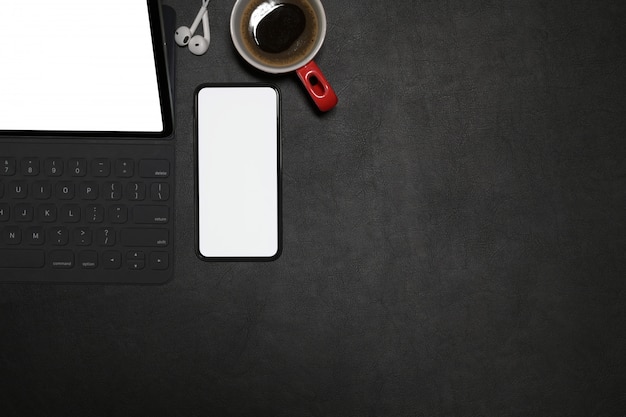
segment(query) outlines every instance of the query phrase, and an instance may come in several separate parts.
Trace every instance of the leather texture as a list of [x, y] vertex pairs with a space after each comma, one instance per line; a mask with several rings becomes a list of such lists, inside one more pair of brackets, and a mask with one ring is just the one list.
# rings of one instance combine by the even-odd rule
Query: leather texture
[[[3, 416], [85, 415], [94, 416], [565, 416], [620, 417], [626, 416], [626, 54], [626, 7], [623, 1], [493, 1], [489, 0], [407, 1], [344, 0], [324, 2], [329, 23], [325, 43], [315, 60], [337, 92], [340, 104], [328, 114], [318, 114], [294, 73], [274, 77], [254, 70], [235, 54], [227, 27], [233, 1], [210, 2], [211, 46], [202, 58], [177, 49], [176, 110], [177, 191], [175, 280], [164, 286], [1, 285], [0, 291], [0, 401]], [[204, 82], [256, 82], [274, 82], [282, 92], [284, 253], [273, 263], [204, 263], [195, 256], [193, 89]], [[167, 0], [177, 12], [179, 25], [191, 23], [200, 2]]]

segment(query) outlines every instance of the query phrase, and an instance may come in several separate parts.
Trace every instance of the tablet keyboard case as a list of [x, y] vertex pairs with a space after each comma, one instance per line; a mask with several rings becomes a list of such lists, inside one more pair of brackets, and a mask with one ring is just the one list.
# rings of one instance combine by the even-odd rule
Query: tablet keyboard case
[[[174, 262], [174, 202], [175, 154], [173, 138], [162, 140], [145, 139], [39, 138], [9, 137], [0, 139], [0, 281], [19, 282], [114, 283], [127, 284], [167, 282], [172, 277]], [[169, 38], [175, 31], [175, 15], [173, 9], [163, 6], [164, 30]], [[174, 70], [174, 54], [173, 39], [168, 39], [167, 48], [170, 82], [173, 90]]]

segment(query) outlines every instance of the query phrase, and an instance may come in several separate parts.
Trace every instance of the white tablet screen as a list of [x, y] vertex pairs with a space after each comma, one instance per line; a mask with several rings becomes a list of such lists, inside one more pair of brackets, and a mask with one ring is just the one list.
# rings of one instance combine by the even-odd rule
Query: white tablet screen
[[0, 130], [60, 131], [162, 132], [163, 124], [147, 0], [28, 0], [3, 2], [0, 20]]

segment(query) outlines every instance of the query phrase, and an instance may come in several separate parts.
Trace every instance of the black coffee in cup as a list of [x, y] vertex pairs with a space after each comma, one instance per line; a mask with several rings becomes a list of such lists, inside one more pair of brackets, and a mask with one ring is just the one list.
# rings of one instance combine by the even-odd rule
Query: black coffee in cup
[[300, 61], [309, 54], [314, 47], [319, 31], [316, 13], [306, 0], [287, 0], [283, 1], [269, 0], [253, 0], [246, 7], [242, 15], [240, 31], [244, 46], [253, 57], [266, 65], [276, 67], [290, 66]]

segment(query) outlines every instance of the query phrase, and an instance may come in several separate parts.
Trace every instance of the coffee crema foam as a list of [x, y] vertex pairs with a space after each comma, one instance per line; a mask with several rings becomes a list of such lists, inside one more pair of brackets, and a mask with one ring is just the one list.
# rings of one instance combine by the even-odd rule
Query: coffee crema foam
[[[319, 26], [317, 16], [314, 10], [306, 0], [287, 0], [283, 1], [261, 0], [252, 0], [243, 11], [241, 20], [240, 33], [243, 45], [250, 55], [256, 60], [265, 65], [273, 67], [287, 67], [301, 62], [313, 49], [319, 34]], [[271, 52], [265, 51], [260, 47], [255, 38], [255, 31], [259, 24], [263, 19], [258, 20], [258, 16], [263, 16], [267, 14], [266, 10], [271, 10], [282, 4], [287, 4], [298, 7], [303, 13], [305, 18], [305, 25], [301, 33], [288, 48], [280, 52]], [[281, 28], [275, 28], [278, 33]], [[266, 23], [265, 30], [268, 30]]]

